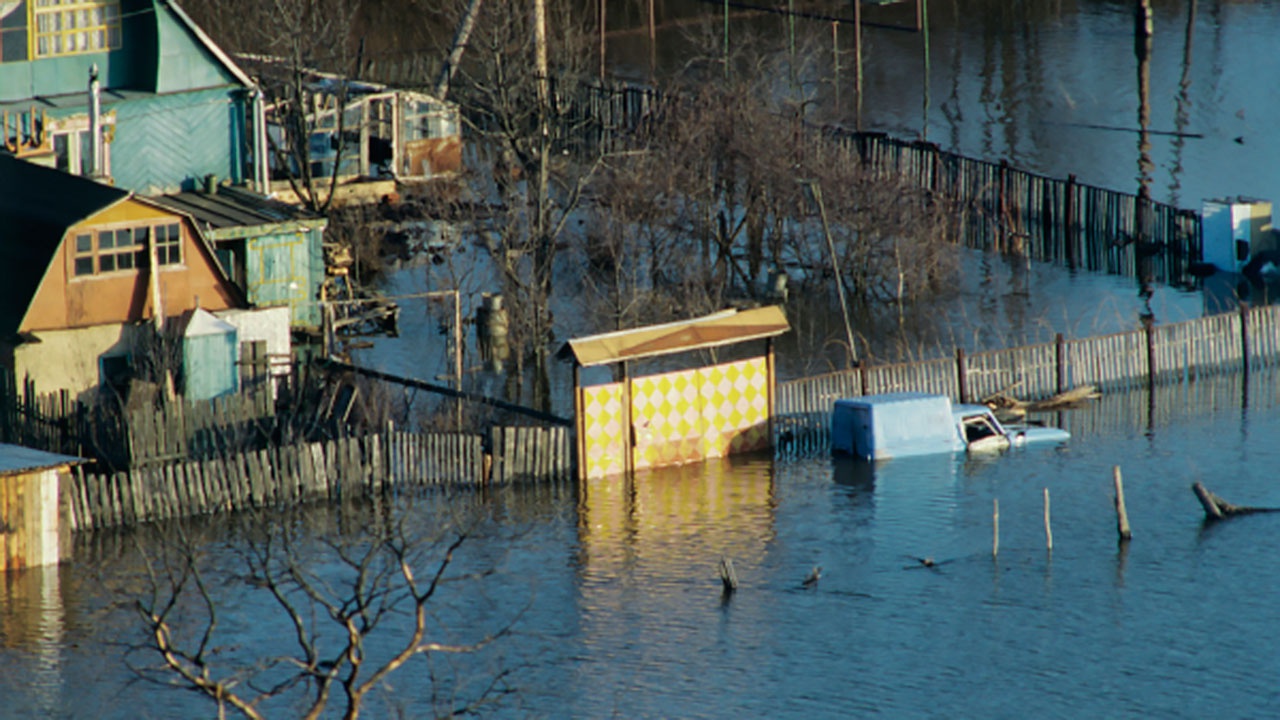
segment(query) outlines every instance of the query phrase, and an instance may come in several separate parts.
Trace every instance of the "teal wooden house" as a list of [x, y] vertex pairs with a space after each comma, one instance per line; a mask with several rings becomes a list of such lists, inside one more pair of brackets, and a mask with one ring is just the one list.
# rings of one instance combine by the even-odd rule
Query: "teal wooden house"
[[256, 307], [290, 307], [290, 325], [297, 330], [317, 332], [321, 325], [319, 294], [326, 275], [323, 247], [323, 235], [328, 219], [254, 193], [231, 187], [213, 185], [200, 191], [176, 193], [152, 198], [162, 205], [190, 216], [213, 246], [224, 271], [244, 292], [249, 302]]
[[115, 186], [144, 195], [195, 189], [209, 176], [265, 189], [265, 140], [261, 94], [245, 73], [198, 28], [178, 5], [168, 0], [0, 0], [0, 137], [9, 153], [74, 174], [106, 178]]

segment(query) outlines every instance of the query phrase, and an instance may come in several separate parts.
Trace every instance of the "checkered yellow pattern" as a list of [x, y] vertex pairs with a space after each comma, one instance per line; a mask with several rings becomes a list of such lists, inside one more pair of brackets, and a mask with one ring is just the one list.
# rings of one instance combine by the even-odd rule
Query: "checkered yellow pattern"
[[623, 383], [612, 383], [581, 388], [581, 399], [582, 417], [578, 418], [580, 432], [585, 441], [585, 454], [586, 476], [594, 478], [624, 473], [626, 468], [625, 454], [628, 445], [624, 442], [625, 420], [623, 401]]
[[[768, 369], [765, 357], [634, 379], [631, 384], [631, 421], [634, 438], [634, 468], [641, 469], [675, 465], [765, 448], [770, 440], [768, 433]], [[626, 435], [624, 397], [622, 383], [581, 388], [583, 416], [578, 420], [585, 443], [586, 477], [596, 478], [625, 472]]]

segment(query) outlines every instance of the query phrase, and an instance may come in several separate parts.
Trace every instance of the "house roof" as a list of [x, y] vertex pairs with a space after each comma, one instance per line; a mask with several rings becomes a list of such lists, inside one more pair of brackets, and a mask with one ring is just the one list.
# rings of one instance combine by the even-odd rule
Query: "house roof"
[[237, 228], [308, 222], [319, 224], [326, 223], [325, 219], [295, 207], [252, 192], [233, 188], [221, 188], [214, 194], [203, 192], [184, 192], [152, 197], [154, 201], [166, 207], [190, 215], [201, 228], [215, 237], [220, 236], [217, 231]]
[[[16, 333], [70, 227], [118, 203], [131, 200], [171, 211], [176, 210], [127, 191], [0, 153], [0, 337]], [[208, 241], [196, 226], [195, 242], [202, 248], [221, 281], [240, 302], [245, 302], [243, 294], [219, 265]]]
[[240, 82], [247, 87], [255, 87], [256, 83], [235, 63], [233, 59], [218, 46], [186, 13], [177, 3], [170, 0], [164, 3], [168, 5], [175, 15], [207, 50]]
[[565, 346], [581, 366], [591, 366], [716, 347], [751, 340], [777, 336], [789, 330], [790, 326], [781, 308], [776, 305], [740, 311], [731, 309], [694, 319], [602, 334], [569, 340]]
[[80, 177], [18, 159], [10, 155], [0, 154], [0, 238], [0, 333], [8, 334], [16, 331], [69, 227], [129, 197], [129, 192]]

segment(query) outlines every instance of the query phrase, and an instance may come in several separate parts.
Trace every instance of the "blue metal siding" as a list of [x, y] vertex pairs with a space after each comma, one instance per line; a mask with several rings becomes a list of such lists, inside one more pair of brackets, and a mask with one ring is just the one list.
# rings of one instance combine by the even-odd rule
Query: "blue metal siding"
[[184, 393], [188, 400], [202, 400], [236, 392], [238, 385], [237, 355], [238, 351], [237, 333], [233, 332], [187, 337], [183, 338], [183, 361]]
[[115, 136], [110, 149], [112, 174], [117, 186], [145, 194], [154, 194], [194, 189], [203, 176], [212, 174], [239, 184], [245, 180], [243, 150], [245, 146], [243, 93], [236, 89], [219, 88], [210, 90], [151, 97], [143, 100], [112, 104], [111, 109], [117, 113]]

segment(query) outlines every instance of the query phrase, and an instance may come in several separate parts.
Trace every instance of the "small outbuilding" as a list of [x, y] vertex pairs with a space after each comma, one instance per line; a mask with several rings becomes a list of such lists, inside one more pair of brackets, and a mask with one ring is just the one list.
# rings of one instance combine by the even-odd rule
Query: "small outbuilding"
[[70, 481], [71, 468], [86, 461], [82, 458], [52, 453], [11, 444], [0, 443], [0, 571], [20, 570], [25, 568], [57, 564], [70, 555], [70, 515], [64, 504], [61, 484]]
[[[768, 448], [771, 444], [775, 397], [775, 371], [772, 339], [791, 329], [781, 307], [772, 306], [745, 310], [726, 310], [699, 318], [573, 339], [561, 351], [574, 359], [575, 406], [578, 466], [583, 479], [630, 473], [634, 470], [676, 465]], [[765, 340], [764, 354], [738, 360], [643, 376], [632, 377], [632, 361], [725, 346], [754, 340]], [[621, 381], [583, 387], [580, 368], [613, 364]]]

